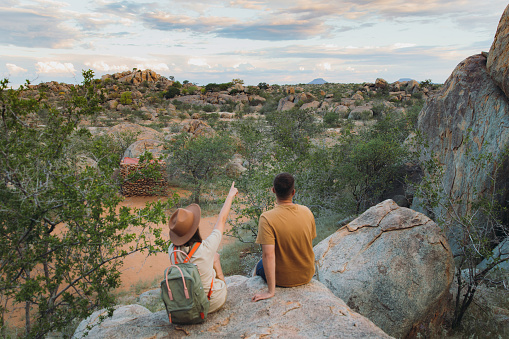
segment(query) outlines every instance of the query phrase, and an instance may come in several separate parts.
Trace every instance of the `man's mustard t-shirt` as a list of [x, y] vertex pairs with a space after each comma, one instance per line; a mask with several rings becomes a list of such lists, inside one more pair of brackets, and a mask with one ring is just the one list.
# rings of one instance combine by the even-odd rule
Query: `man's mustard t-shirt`
[[316, 236], [316, 229], [314, 217], [311, 211], [305, 206], [295, 204], [290, 205], [278, 205], [273, 209], [262, 214], [259, 221], [259, 228], [256, 243], [264, 245], [275, 245], [276, 269], [276, 286], [291, 287], [308, 283], [314, 275], [314, 255], [312, 241]]

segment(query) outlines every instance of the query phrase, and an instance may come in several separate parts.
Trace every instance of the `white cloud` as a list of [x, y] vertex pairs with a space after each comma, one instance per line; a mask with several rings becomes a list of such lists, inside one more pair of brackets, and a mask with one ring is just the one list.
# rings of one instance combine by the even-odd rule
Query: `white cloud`
[[324, 70], [328, 71], [332, 70], [331, 64], [327, 62], [323, 62], [325, 63], [321, 63], [317, 65], [318, 68]]
[[27, 69], [25, 69], [14, 64], [8, 63], [7, 62], [6, 66], [9, 71], [10, 74], [15, 75], [21, 73], [27, 72]]
[[110, 65], [104, 62], [105, 61], [102, 61], [98, 62], [93, 62], [95, 63], [85, 62], [85, 66], [92, 67], [94, 70], [107, 72], [111, 71], [116, 72], [120, 72], [129, 70], [129, 67], [126, 65]]
[[187, 63], [190, 65], [199, 66], [208, 66], [206, 67], [211, 68], [211, 66], [207, 64], [206, 60], [202, 58], [190, 58]]
[[170, 69], [167, 64], [163, 63], [144, 63], [142, 64], [137, 64], [136, 67], [137, 68], [141, 70], [149, 69], [157, 72], [170, 71]]
[[73, 64], [71, 63], [62, 63], [54, 61], [50, 61], [52, 62], [37, 62], [36, 66], [37, 70], [37, 73], [46, 73], [46, 74], [50, 73], [54, 74], [63, 73], [71, 73], [75, 75], [76, 71]]
[[413, 43], [395, 43], [393, 46], [394, 49], [407, 48], [414, 47], [417, 45]]

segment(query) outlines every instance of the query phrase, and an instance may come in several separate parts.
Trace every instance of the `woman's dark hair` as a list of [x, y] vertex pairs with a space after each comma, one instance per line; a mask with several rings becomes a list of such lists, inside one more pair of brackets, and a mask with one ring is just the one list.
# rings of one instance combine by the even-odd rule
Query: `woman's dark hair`
[[275, 192], [277, 197], [281, 199], [286, 199], [290, 197], [294, 189], [294, 181], [295, 183], [294, 177], [290, 174], [285, 172], [279, 174], [274, 178], [273, 185]]
[[192, 238], [182, 246], [187, 247], [189, 247], [193, 245], [194, 243], [198, 242], [202, 242], [202, 239], [199, 232], [199, 228], [198, 228]]

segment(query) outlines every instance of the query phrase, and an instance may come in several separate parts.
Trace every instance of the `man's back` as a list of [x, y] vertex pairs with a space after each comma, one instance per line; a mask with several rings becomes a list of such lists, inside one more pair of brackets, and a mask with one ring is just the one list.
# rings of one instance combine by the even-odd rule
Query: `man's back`
[[312, 245], [312, 241], [316, 236], [316, 229], [313, 215], [307, 207], [296, 204], [291, 204], [287, 205], [278, 205], [273, 209], [262, 214], [260, 218], [258, 235], [256, 243], [267, 245], [275, 245], [276, 265], [276, 285], [280, 286], [289, 287], [301, 285], [309, 282], [314, 274], [314, 255]]

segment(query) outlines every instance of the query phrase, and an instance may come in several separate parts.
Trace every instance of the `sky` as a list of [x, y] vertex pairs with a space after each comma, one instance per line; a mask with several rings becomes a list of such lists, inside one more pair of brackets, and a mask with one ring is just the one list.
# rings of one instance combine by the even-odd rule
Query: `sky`
[[82, 70], [92, 69], [97, 77], [134, 69], [150, 69], [166, 77], [174, 76], [176, 80], [185, 80], [202, 85], [225, 82], [240, 78], [249, 86], [264, 82], [271, 84], [290, 84], [307, 83], [316, 78], [336, 83], [374, 82], [378, 77], [393, 82], [401, 78], [411, 78], [419, 81], [430, 79], [436, 83], [444, 83], [457, 64], [467, 57], [490, 49], [501, 16], [508, 1], [494, 0], [481, 1], [477, 0], [327, 0], [321, 1], [299, 0], [160, 0], [136, 1], [80, 0], [59, 1], [47, 0], [0, 0], [0, 78], [8, 78], [14, 88], [29, 79], [33, 84], [50, 81], [80, 83]]

